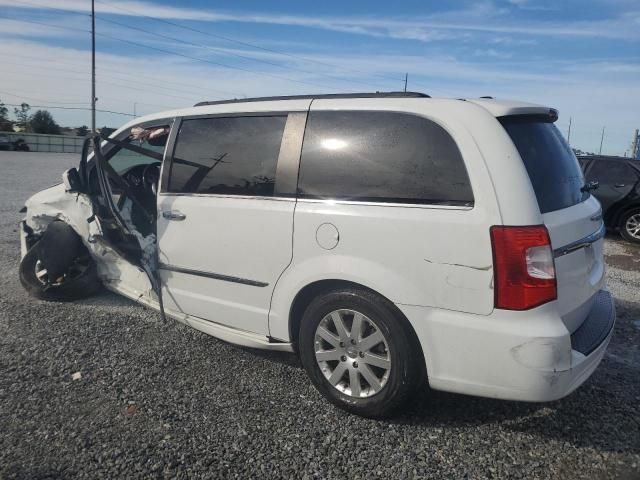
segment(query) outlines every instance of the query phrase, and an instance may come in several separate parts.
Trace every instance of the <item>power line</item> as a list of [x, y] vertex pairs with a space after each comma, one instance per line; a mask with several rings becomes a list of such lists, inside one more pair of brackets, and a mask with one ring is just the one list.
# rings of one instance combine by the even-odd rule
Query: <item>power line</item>
[[[366, 72], [350, 67], [346, 67], [303, 56], [269, 48], [217, 34], [205, 31], [160, 18], [147, 15], [101, 0], [95, 0], [99, 3], [129, 14], [136, 17], [141, 17], [214, 38], [219, 39], [247, 47], [307, 62], [360, 74], [363, 75], [374, 76], [390, 81], [397, 82], [403, 79], [381, 74]], [[22, 0], [15, 0], [13, 3], [28, 5], [33, 7], [45, 9], [59, 12], [62, 11], [84, 16], [89, 16], [89, 15], [71, 10], [66, 10], [62, 8], [55, 8]], [[364, 84], [364, 82], [345, 78], [341, 79], [334, 76], [316, 72], [309, 71], [297, 68], [289, 67], [310, 74], [325, 76], [343, 81], [353, 81]], [[279, 66], [281, 65], [264, 60], [244, 57], [238, 54], [233, 55], [252, 60]], [[118, 23], [114, 21], [101, 18], [99, 19], [113, 23]], [[127, 25], [119, 24], [128, 28], [135, 28]], [[213, 48], [208, 45], [207, 48]]]
[[[113, 78], [117, 80], [123, 80], [128, 82], [141, 83], [131, 79], [147, 78], [154, 80], [158, 80], [157, 76], [144, 75], [137, 72], [133, 75], [111, 67], [97, 67], [98, 72], [110, 72], [107, 74], [101, 73], [99, 77]], [[179, 90], [148, 82], [144, 85], [150, 85], [169, 90], [184, 92], [184, 87], [193, 88], [201, 90], [206, 90], [222, 94], [240, 97], [245, 95], [230, 91], [214, 89], [207, 86], [193, 84], [173, 81], [162, 78], [162, 83], [175, 85], [183, 88]], [[63, 62], [49, 58], [38, 57], [25, 55], [17, 55], [1, 52], [0, 57], [10, 57], [22, 59], [33, 60], [44, 62], [76, 66], [81, 68], [85, 66], [81, 64], [73, 62]], [[62, 69], [51, 67], [46, 68], [64, 71], [72, 71], [85, 74], [87, 72], [78, 70]], [[41, 68], [41, 65], [29, 65], [12, 62], [17, 65], [30, 66]]]
[[[139, 47], [157, 51], [166, 54], [189, 59], [218, 66], [229, 69], [244, 71], [256, 75], [266, 76], [282, 80], [308, 85], [319, 86], [322, 88], [329, 88], [333, 90], [339, 89], [301, 80], [292, 79], [288, 77], [257, 71], [242, 67], [230, 65], [208, 59], [204, 59], [159, 48], [133, 41], [119, 38], [101, 33], [96, 33], [97, 36], [125, 43]], [[77, 32], [92, 33], [86, 30], [41, 22], [32, 20], [16, 19], [18, 21], [63, 29]], [[7, 18], [12, 19], [9, 17], [0, 17], [1, 18]]]
[[[37, 105], [28, 105], [32, 108], [58, 109], [65, 110], [76, 110], [91, 111], [91, 108], [85, 107], [86, 108], [78, 107], [63, 107], [59, 106]], [[115, 114], [127, 116], [134, 117], [134, 115], [129, 113], [120, 112], [108, 110], [96, 109], [95, 111], [97, 112]], [[13, 106], [18, 107], [22, 105], [18, 104], [9, 104], [8, 102], [7, 106]]]
[[174, 22], [161, 18], [149, 16], [102, 0], [95, 0], [99, 3], [133, 15], [133, 16], [146, 18], [158, 22], [163, 23], [204, 35], [234, 43], [244, 46], [304, 61], [311, 63], [315, 63], [327, 67], [336, 68], [350, 71], [356, 73], [375, 76], [396, 82], [402, 80], [399, 78], [373, 73], [368, 73], [348, 67], [349, 68], [314, 59], [281, 51], [242, 41], [228, 37], [201, 30]]
[[[366, 72], [352, 68], [326, 62], [269, 48], [217, 34], [205, 31], [184, 25], [161, 18], [152, 17], [102, 0], [95, 0], [99, 3], [127, 13], [133, 16], [145, 18], [186, 30], [251, 48], [307, 62], [352, 72], [364, 75], [373, 76], [394, 82], [401, 81], [405, 79], [374, 73]], [[60, 11], [61, 9], [54, 8], [46, 6], [23, 1], [15, 0], [15, 3], [20, 3], [40, 8], [56, 11]], [[127, 25], [111, 20], [99, 18], [100, 20], [120, 25], [127, 28], [136, 29], [154, 35], [160, 35], [153, 32], [148, 32], [140, 28]], [[238, 57], [278, 66], [278, 64], [259, 59], [248, 58], [239, 54], [227, 52]], [[312, 74], [325, 76], [336, 79], [335, 76], [306, 70], [293, 67], [289, 68]], [[421, 85], [425, 90], [439, 92], [448, 95], [455, 96], [453, 93]], [[63, 10], [78, 15], [86, 16], [88, 15], [70, 10]], [[193, 44], [197, 46], [203, 46], [209, 49], [215, 50], [214, 47], [198, 44]], [[346, 81], [354, 81], [346, 78], [342, 79], [337, 80]], [[173, 39], [171, 40], [184, 42], [186, 42], [182, 40]], [[420, 88], [421, 84], [413, 82]], [[263, 74], [259, 72], [253, 72], [251, 73]], [[359, 83], [364, 84], [364, 82], [356, 81]], [[291, 81], [297, 80], [287, 79]]]
[[129, 44], [136, 46], [153, 50], [170, 55], [172, 55], [218, 66], [229, 69], [244, 71], [256, 75], [266, 76], [282, 80], [303, 84], [317, 86], [324, 88], [329, 88], [333, 90], [339, 90], [332, 87], [327, 87], [327, 86], [301, 80], [297, 80], [282, 76], [263, 72], [257, 72], [253, 70], [242, 67], [230, 65], [210, 60], [170, 51], [133, 41], [119, 38], [104, 34], [98, 33], [96, 35], [113, 40]]
[[[146, 92], [150, 92], [150, 89], [141, 88], [103, 80], [99, 80], [98, 83], [111, 85], [137, 91]], [[81, 82], [85, 84], [88, 80], [81, 78], [74, 77], [65, 75], [53, 74], [49, 73], [48, 76], [50, 77], [66, 79], [73, 81]], [[192, 102], [194, 98], [181, 97], [167, 93], [154, 92], [164, 96], [173, 97], [185, 100]], [[89, 102], [69, 102], [76, 104], [86, 104]], [[18, 72], [10, 72], [10, 74], [22, 75], [22, 73]], [[24, 74], [26, 75], [29, 73], [25, 72]], [[42, 101], [41, 99], [36, 101]], [[58, 103], [56, 102], [50, 102], [53, 103]]]
[[[150, 84], [117, 78], [116, 80], [128, 82], [127, 84], [118, 83], [102, 79], [103, 75], [100, 76], [102, 77], [98, 79], [98, 83], [112, 85], [138, 91], [158, 93], [156, 94], [176, 98], [192, 102], [201, 98], [196, 96], [182, 96], [161, 92], [153, 91], [147, 87], [150, 86], [156, 86], [154, 87], [174, 91], [181, 91], [179, 90], [165, 87], [154, 84]], [[63, 75], [59, 75], [49, 73], [48, 75], [52, 77], [65, 78], [78, 81], [86, 81], [85, 79]], [[52, 67], [48, 67], [49, 70], [61, 71], [71, 73], [77, 73], [83, 75], [87, 73], [76, 70], [64, 69], [60, 69]], [[4, 62], [9, 64], [18, 65], [25, 67], [38, 68], [37, 66], [21, 64], [16, 62]], [[129, 83], [137, 84], [147, 88], [142, 88], [129, 85]], [[9, 72], [19, 75], [21, 72]], [[87, 104], [87, 102], [79, 102], [77, 103]], [[114, 77], [107, 76], [107, 78], [112, 78]], [[68, 102], [59, 102], [63, 104]], [[59, 103], [57, 102], [49, 102], [52, 103]]]
[[[63, 10], [47, 6], [24, 1], [25, 0], [15, 0], [14, 4], [15, 3], [22, 4], [53, 11], [57, 13], [61, 12], [61, 11], [85, 17], [93, 17], [90, 15], [81, 12], [77, 12], [70, 10]], [[23, 59], [24, 58], [33, 58], [37, 60], [43, 61], [53, 62], [49, 59], [44, 59], [36, 57], [29, 57], [22, 55], [13, 55], [4, 53], [4, 55], [12, 56]], [[172, 89], [162, 86], [155, 84], [150, 84], [148, 83], [143, 85], [147, 86], [147, 84], [156, 86], [156, 87], [175, 91], [179, 91], [176, 89]], [[208, 90], [234, 95], [238, 95], [233, 92], [219, 90], [210, 89]], [[155, 78], [137, 74], [136, 77]], [[172, 83], [178, 85], [182, 85], [175, 82], [170, 82], [164, 81], [164, 83]], [[86, 72], [82, 71], [83, 72], [76, 71], [76, 72], [84, 74]], [[115, 78], [111, 75], [105, 75], [109, 77]], [[84, 65], [74, 64], [80, 67]], [[188, 99], [185, 97], [179, 97], [181, 98]], [[56, 102], [48, 102], [51, 103], [58, 103]], [[141, 82], [134, 82], [139, 84]], [[53, 67], [47, 67], [50, 69]], [[126, 80], [130, 82], [132, 80]], [[100, 76], [104, 76], [104, 74]], [[118, 78], [115, 79], [119, 80]]]
[[85, 102], [64, 102], [50, 101], [32, 97], [23, 95], [18, 95], [8, 92], [4, 91], [0, 91], [0, 94], [3, 94], [15, 97], [33, 100], [40, 102], [46, 102], [55, 104], [68, 105], [86, 105], [89, 103]]
[[3, 18], [20, 22], [40, 25], [43, 26], [53, 27], [57, 28], [71, 31], [75, 32], [88, 33], [92, 32], [89, 30], [85, 30], [78, 28], [69, 27], [65, 26], [42, 22], [40, 22], [33, 20], [27, 20], [19, 18], [12, 18], [4, 15], [0, 17]]
[[67, 9], [55, 8], [40, 4], [33, 3], [22, 0], [13, 0], [12, 3], [26, 5], [38, 8], [43, 9], [51, 10], [57, 12], [57, 13], [66, 12], [87, 17], [90, 17], [90, 15], [86, 13], [79, 12]]
[[162, 34], [108, 19], [99, 17], [98, 20], [120, 26], [129, 29], [142, 32], [151, 35], [188, 45], [203, 48], [217, 52], [222, 55], [228, 55], [237, 57], [245, 60], [262, 63], [280, 68], [283, 68], [317, 76], [322, 76], [336, 81], [357, 83], [371, 87], [371, 84], [359, 80], [355, 80], [346, 78], [342, 78], [327, 74], [303, 69], [296, 67], [288, 66], [258, 58], [251, 57], [227, 50], [210, 46], [202, 43], [189, 41]]
[[[22, 94], [18, 94], [4, 91], [0, 91], [0, 94], [6, 95], [22, 99], [31, 100], [53, 104], [60, 105], [89, 105], [89, 102], [59, 102], [26, 96]], [[151, 103], [136, 101], [137, 104], [159, 107], [166, 110], [173, 110], [183, 108], [179, 106], [172, 106], [162, 105]], [[117, 99], [107, 98], [105, 99], [111, 102], [122, 103], [129, 103], [134, 101], [132, 100], [130, 101], [122, 99]]]

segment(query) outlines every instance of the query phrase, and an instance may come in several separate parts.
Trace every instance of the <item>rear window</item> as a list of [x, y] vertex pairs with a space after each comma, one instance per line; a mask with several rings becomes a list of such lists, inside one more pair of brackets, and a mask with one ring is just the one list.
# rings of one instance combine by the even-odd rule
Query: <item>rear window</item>
[[463, 205], [473, 205], [473, 194], [463, 159], [452, 137], [440, 126], [428, 119], [403, 113], [358, 111], [316, 111], [309, 114], [305, 133], [299, 177], [298, 193], [301, 198], [323, 198], [360, 201]]
[[589, 194], [580, 190], [584, 185], [583, 173], [573, 152], [554, 124], [539, 117], [513, 116], [499, 118], [501, 122], [515, 145], [524, 163], [536, 195], [541, 213], [546, 213], [566, 208], [577, 204], [585, 200]]

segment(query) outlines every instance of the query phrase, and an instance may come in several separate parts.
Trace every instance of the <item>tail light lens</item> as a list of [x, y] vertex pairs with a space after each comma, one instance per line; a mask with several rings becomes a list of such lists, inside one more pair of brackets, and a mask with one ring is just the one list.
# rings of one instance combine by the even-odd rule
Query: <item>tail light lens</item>
[[490, 230], [492, 244], [494, 265], [495, 308], [514, 310], [527, 310], [556, 299], [557, 295], [557, 288], [553, 255], [548, 231], [544, 225], [536, 226], [492, 226]]

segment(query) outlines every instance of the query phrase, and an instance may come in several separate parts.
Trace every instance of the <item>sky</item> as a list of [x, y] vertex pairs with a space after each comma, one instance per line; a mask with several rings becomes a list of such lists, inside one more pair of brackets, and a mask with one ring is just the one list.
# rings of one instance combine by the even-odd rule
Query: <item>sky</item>
[[[275, 95], [402, 90], [408, 73], [408, 89], [440, 97], [468, 98], [486, 95], [543, 104], [559, 109], [558, 127], [567, 136], [571, 122], [570, 144], [577, 149], [598, 153], [604, 126], [602, 153], [622, 155], [629, 151], [634, 129], [640, 128], [640, 2], [636, 0], [541, 0], [379, 1], [241, 1], [96, 0], [97, 125], [116, 127], [137, 116], [208, 100]], [[90, 0], [0, 0], [0, 100], [7, 104], [26, 103], [48, 107], [60, 124], [68, 126], [90, 125]]]

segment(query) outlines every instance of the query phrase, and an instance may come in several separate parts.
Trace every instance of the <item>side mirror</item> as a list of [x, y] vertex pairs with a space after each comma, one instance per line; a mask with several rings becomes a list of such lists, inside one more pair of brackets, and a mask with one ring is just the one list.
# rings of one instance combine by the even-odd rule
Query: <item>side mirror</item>
[[70, 168], [63, 173], [62, 177], [66, 192], [75, 193], [82, 191], [82, 183], [77, 168]]

